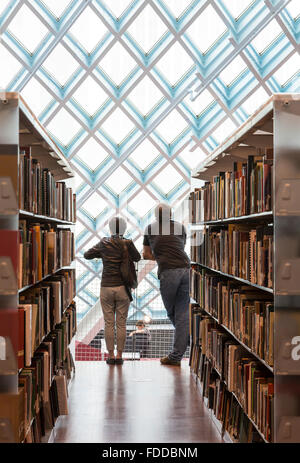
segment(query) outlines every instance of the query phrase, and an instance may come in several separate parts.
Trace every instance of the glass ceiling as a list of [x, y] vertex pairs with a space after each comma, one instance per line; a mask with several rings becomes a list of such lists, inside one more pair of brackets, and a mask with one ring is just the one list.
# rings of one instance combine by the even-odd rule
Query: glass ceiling
[[91, 294], [92, 281], [87, 277], [88, 267], [99, 271], [98, 262], [81, 265], [81, 256], [85, 249], [107, 233], [109, 218], [117, 212], [129, 220], [128, 233], [141, 247], [143, 230], [151, 218], [156, 201], [166, 201], [173, 205], [185, 198], [189, 190], [189, 172], [225, 138], [249, 117], [274, 92], [300, 92], [300, 4], [299, 0], [88, 0], [2, 0], [0, 4], [0, 22], [1, 32], [0, 55], [0, 89], [20, 91], [39, 119], [44, 124], [74, 168], [77, 187], [78, 223], [76, 227], [78, 266], [78, 282], [81, 316], [94, 304]]

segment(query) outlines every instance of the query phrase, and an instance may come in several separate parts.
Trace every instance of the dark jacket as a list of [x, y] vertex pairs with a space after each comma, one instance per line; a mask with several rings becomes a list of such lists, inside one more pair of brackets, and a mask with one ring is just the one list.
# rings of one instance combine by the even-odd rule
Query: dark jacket
[[[84, 258], [89, 260], [96, 258], [102, 258], [103, 264], [103, 268], [101, 286], [106, 287], [115, 287], [124, 285], [120, 271], [120, 267], [122, 260], [122, 255], [123, 253], [121, 239], [124, 239], [116, 235], [116, 236], [102, 238], [100, 242], [86, 252], [84, 254]], [[140, 254], [137, 250], [132, 240], [125, 240], [128, 248], [129, 255], [134, 262], [138, 262], [141, 258]]]

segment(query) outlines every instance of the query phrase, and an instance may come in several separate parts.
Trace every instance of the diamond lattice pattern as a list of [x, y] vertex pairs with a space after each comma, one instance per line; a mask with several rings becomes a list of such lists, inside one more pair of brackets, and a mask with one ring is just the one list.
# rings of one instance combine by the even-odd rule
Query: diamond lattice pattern
[[[249, 117], [273, 92], [295, 92], [300, 90], [300, 9], [298, 0], [138, 0], [132, 1], [76, 0], [19, 0], [4, 0], [0, 6], [0, 23], [1, 31], [0, 56], [0, 89], [20, 91], [56, 141], [74, 168], [78, 208], [77, 240], [79, 319], [93, 306], [98, 295], [100, 262], [83, 262], [82, 253], [108, 231], [108, 220], [117, 212], [128, 220], [129, 234], [141, 248], [143, 229], [151, 218], [157, 201], [166, 201], [172, 205], [184, 198], [189, 190], [189, 171], [225, 138]], [[146, 292], [156, 298], [157, 277], [152, 272]], [[150, 312], [152, 307], [138, 304], [133, 310]]]

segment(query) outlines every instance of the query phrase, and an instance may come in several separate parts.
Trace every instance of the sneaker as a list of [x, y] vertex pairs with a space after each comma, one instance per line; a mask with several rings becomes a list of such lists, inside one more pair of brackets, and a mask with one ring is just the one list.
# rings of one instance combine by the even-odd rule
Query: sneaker
[[179, 361], [173, 360], [168, 357], [170, 356], [168, 356], [161, 358], [160, 361], [162, 365], [166, 365], [179, 366], [181, 365], [181, 362]]

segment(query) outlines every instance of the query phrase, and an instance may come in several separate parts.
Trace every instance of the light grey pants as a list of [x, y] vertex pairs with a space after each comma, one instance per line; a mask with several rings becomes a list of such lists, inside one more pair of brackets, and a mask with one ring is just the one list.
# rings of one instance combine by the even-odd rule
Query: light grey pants
[[104, 317], [105, 327], [105, 340], [108, 351], [114, 351], [114, 337], [115, 323], [116, 321], [117, 348], [118, 351], [123, 351], [126, 339], [126, 323], [130, 301], [128, 295], [124, 286], [120, 286], [116, 287], [101, 287], [100, 296], [100, 300]]

